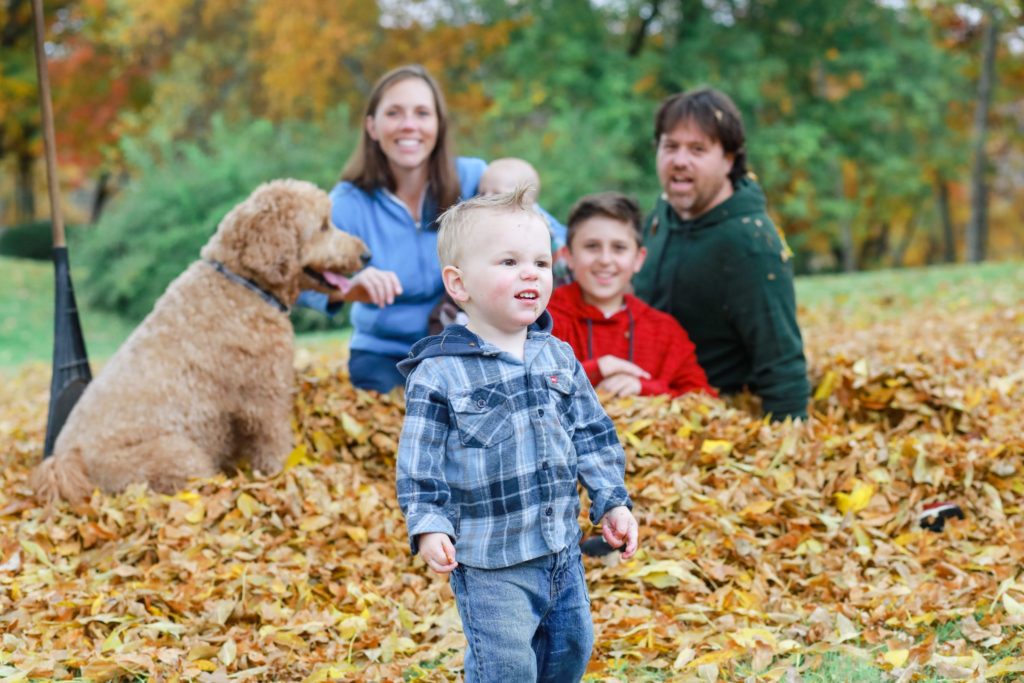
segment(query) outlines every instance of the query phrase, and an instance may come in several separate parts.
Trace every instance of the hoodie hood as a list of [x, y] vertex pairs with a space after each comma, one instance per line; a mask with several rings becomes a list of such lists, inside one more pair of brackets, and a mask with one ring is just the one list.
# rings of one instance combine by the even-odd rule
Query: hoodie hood
[[[441, 334], [423, 338], [412, 346], [408, 357], [397, 364], [398, 369], [406, 378], [420, 362], [429, 357], [447, 356], [498, 355], [495, 351], [481, 348], [487, 343], [463, 325], [454, 324], [446, 327]], [[551, 315], [546, 310], [527, 329], [528, 338], [537, 333], [550, 334], [553, 325]]]
[[683, 220], [664, 198], [660, 198], [656, 207], [657, 219], [671, 230], [698, 230], [710, 228], [738, 217], [764, 213], [767, 208], [766, 198], [760, 186], [749, 177], [743, 177], [735, 184], [733, 195], [704, 214], [690, 220]]
[[608, 316], [596, 307], [584, 301], [582, 290], [578, 282], [573, 282], [557, 288], [553, 294], [548, 308], [557, 315], [561, 315], [568, 319], [574, 319], [589, 320], [597, 324], [608, 324], [617, 316], [624, 313], [627, 309], [634, 318], [638, 318], [644, 315], [651, 308], [634, 296], [628, 294], [624, 295], [624, 308]]

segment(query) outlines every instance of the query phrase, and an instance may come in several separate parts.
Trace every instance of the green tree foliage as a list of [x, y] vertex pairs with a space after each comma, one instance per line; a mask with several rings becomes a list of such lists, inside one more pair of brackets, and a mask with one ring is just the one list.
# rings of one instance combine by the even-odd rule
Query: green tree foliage
[[[71, 93], [80, 106], [58, 98], [58, 115], [88, 118], [112, 137], [129, 136], [136, 151], [127, 164], [135, 183], [150, 188], [176, 145], [203, 150], [219, 149], [210, 121], [222, 120], [241, 130], [247, 121], [267, 119], [285, 131], [295, 119], [321, 127], [327, 113], [347, 104], [350, 118], [331, 122], [350, 139], [359, 131], [362, 103], [375, 78], [397, 64], [419, 60], [438, 76], [447, 95], [460, 152], [491, 158], [514, 155], [530, 160], [542, 174], [542, 204], [562, 219], [580, 194], [609, 189], [625, 190], [650, 207], [659, 190], [654, 174], [652, 120], [657, 104], [669, 94], [704, 84], [729, 92], [746, 118], [750, 164], [768, 193], [771, 209], [798, 255], [799, 268], [821, 268], [812, 257], [836, 255], [831, 267], [861, 268], [932, 260], [955, 251], [952, 242], [966, 215], [976, 58], [968, 3], [951, 0], [743, 0], [484, 0], [341, 2], [270, 0], [248, 3], [129, 0], [92, 0], [67, 6], [59, 23], [74, 35], [55, 54], [58, 92]], [[1024, 63], [1003, 38], [994, 100], [992, 136], [1004, 157], [992, 161], [1009, 168], [1021, 154], [1020, 135], [1012, 133], [1015, 96], [1006, 84], [1021, 81]], [[68, 141], [87, 164], [86, 145], [107, 145], [81, 125]], [[88, 92], [117, 94], [123, 104], [116, 116], [92, 106]], [[1017, 230], [1004, 208], [993, 212], [993, 234]], [[193, 172], [218, 183], [217, 170]], [[223, 201], [252, 188], [235, 185]], [[1002, 3], [1006, 17], [1020, 17], [1006, 0]], [[334, 173], [344, 154], [325, 160]], [[75, 88], [60, 87], [62, 77], [74, 79]], [[284, 157], [304, 152], [282, 147]]]
[[79, 233], [71, 246], [84, 273], [79, 290], [94, 307], [122, 313], [136, 321], [145, 316], [168, 284], [192, 262], [226, 213], [262, 182], [279, 177], [294, 177], [312, 181], [329, 190], [336, 180], [339, 167], [354, 142], [345, 109], [335, 110], [323, 125], [297, 123], [274, 125], [264, 120], [242, 125], [229, 125], [215, 116], [209, 138], [204, 144], [155, 143], [152, 137], [143, 145], [136, 141], [126, 141], [123, 152], [137, 170], [137, 179], [115, 198], [96, 229]]

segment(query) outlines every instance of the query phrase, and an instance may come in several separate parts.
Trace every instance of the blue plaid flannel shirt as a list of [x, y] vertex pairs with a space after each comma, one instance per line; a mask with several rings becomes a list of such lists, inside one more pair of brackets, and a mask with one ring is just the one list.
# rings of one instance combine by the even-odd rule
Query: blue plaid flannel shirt
[[580, 509], [577, 480], [585, 486], [592, 502], [589, 518], [596, 524], [613, 506], [633, 507], [624, 485], [625, 456], [614, 428], [570, 346], [533, 325], [528, 332], [523, 361], [487, 343], [461, 325], [451, 325], [440, 335], [421, 340], [398, 368], [407, 373], [405, 419], [399, 444], [397, 468], [397, 498], [405, 515], [412, 552], [417, 553], [417, 535], [430, 532], [446, 533], [455, 540], [457, 562], [476, 568], [504, 568], [578, 544], [581, 534], [577, 520]]

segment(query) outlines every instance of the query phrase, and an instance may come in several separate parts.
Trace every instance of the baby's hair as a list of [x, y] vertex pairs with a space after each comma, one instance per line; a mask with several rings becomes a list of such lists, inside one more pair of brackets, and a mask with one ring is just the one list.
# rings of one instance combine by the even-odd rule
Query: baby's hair
[[596, 216], [605, 217], [628, 224], [638, 246], [642, 246], [642, 236], [641, 215], [638, 203], [627, 195], [617, 192], [603, 192], [584, 196], [575, 203], [569, 214], [566, 239], [566, 244], [571, 250], [573, 238], [580, 224], [589, 219]]
[[452, 206], [440, 216], [437, 244], [438, 256], [442, 267], [456, 264], [459, 254], [459, 247], [464, 241], [466, 236], [479, 222], [477, 214], [488, 212], [520, 212], [531, 213], [543, 220], [529, 199], [529, 194], [535, 190], [531, 184], [521, 184], [513, 192], [483, 196], [477, 196]]

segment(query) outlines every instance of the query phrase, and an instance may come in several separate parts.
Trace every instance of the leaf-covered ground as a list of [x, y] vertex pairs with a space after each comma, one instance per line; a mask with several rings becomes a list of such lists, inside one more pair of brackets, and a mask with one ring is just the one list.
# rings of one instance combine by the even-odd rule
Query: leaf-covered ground
[[[966, 281], [958, 288], [939, 288], [912, 302], [899, 287], [870, 297], [862, 290], [818, 299], [800, 312], [815, 390], [814, 413], [806, 425], [767, 424], [751, 417], [742, 404], [698, 397], [622, 400], [607, 403], [629, 455], [627, 475], [643, 530], [643, 550], [629, 562], [586, 560], [598, 641], [589, 674], [593, 680], [820, 680], [840, 662], [847, 672], [831, 680], [920, 680], [1017, 680], [1024, 671], [1024, 509], [1024, 266], [996, 283]], [[118, 496], [95, 495], [88, 505], [41, 510], [29, 497], [26, 474], [41, 454], [49, 378], [46, 367], [30, 367], [5, 384], [0, 403], [0, 681], [62, 678], [231, 681], [458, 680], [464, 643], [448, 584], [409, 556], [393, 486], [394, 453], [402, 419], [401, 398], [356, 392], [348, 385], [339, 356], [301, 350], [295, 414], [296, 448], [283, 475], [265, 482], [244, 475], [201, 481], [172, 498], [134, 489]], [[922, 531], [916, 521], [923, 504], [956, 501], [966, 514], [939, 533]]]

